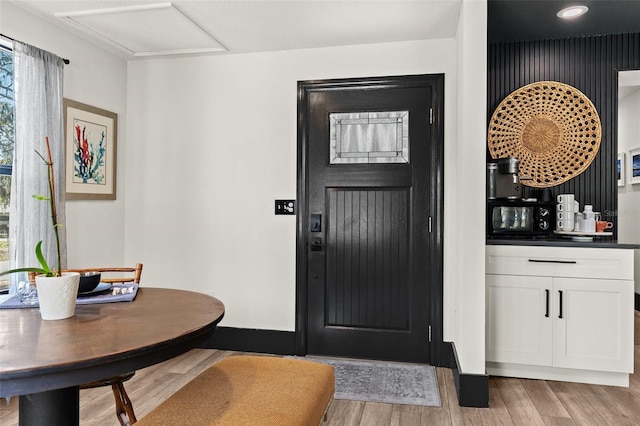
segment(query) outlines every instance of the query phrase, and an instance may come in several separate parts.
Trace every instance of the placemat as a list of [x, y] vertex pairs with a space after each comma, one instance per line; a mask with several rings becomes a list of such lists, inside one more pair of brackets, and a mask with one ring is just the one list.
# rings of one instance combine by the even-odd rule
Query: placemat
[[[135, 300], [139, 286], [138, 284], [127, 284], [125, 285], [115, 284], [108, 290], [92, 296], [82, 296], [77, 298], [76, 305], [83, 305], [109, 303], [122, 302], [129, 302]], [[34, 308], [38, 308], [39, 304], [37, 303], [29, 305], [22, 303], [19, 298], [19, 295], [15, 295], [0, 304], [0, 309], [11, 309]], [[123, 294], [122, 293], [114, 294], [113, 289], [124, 289], [132, 288], [132, 292]]]

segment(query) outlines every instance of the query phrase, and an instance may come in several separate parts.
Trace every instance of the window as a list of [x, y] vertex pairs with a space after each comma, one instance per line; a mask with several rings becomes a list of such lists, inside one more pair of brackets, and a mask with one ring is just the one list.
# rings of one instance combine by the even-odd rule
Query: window
[[[9, 211], [12, 166], [14, 149], [15, 128], [14, 119], [14, 94], [13, 65], [13, 53], [0, 44], [0, 271], [9, 269], [8, 260], [8, 245]], [[8, 289], [8, 278], [1, 277], [5, 280], [0, 281], [0, 291]]]
[[377, 163], [409, 163], [409, 111], [393, 111], [391, 112], [369, 112], [335, 113], [329, 114], [330, 126], [330, 164]]

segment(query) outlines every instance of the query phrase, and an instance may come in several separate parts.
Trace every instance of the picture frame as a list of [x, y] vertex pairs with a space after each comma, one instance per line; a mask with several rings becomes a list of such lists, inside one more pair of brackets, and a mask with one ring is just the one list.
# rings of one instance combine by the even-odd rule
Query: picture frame
[[630, 184], [640, 184], [640, 148], [635, 148], [637, 149], [630, 150], [629, 155], [629, 163], [628, 161], [629, 168]]
[[65, 191], [67, 200], [116, 200], [117, 144], [117, 114], [106, 110], [72, 100], [63, 98], [65, 151], [66, 157], [65, 171], [66, 185]]
[[625, 186], [625, 153], [623, 152], [618, 154], [617, 163], [617, 177], [618, 187], [622, 187]]

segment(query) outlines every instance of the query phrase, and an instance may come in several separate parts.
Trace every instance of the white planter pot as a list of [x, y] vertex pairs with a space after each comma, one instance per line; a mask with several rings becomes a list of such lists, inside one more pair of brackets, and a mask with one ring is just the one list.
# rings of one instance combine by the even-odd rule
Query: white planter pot
[[56, 277], [36, 276], [36, 284], [41, 316], [43, 320], [57, 320], [69, 318], [74, 316], [80, 274], [75, 272], [63, 273], [61, 277]]

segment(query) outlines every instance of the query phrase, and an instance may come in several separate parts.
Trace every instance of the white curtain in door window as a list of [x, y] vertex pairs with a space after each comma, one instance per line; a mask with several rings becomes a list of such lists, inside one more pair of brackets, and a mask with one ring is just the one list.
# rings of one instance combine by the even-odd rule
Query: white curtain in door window
[[[48, 196], [48, 168], [36, 151], [46, 157], [45, 137], [49, 137], [55, 174], [55, 181], [57, 216], [58, 223], [64, 224], [65, 218], [64, 190], [65, 186], [64, 178], [63, 99], [63, 60], [52, 53], [15, 41], [14, 46], [15, 111], [15, 150], [12, 177], [10, 209], [9, 255], [11, 268], [40, 266], [34, 253], [37, 242], [43, 240], [43, 253], [50, 267], [56, 267], [56, 247], [49, 206], [48, 202], [35, 199], [32, 195], [41, 195]], [[59, 232], [62, 255], [62, 268], [66, 267], [66, 234], [64, 226], [59, 226]]]
[[330, 164], [379, 163], [409, 163], [409, 111], [387, 111], [380, 112], [329, 113], [330, 125]]

